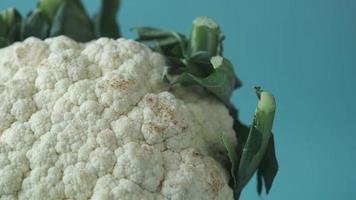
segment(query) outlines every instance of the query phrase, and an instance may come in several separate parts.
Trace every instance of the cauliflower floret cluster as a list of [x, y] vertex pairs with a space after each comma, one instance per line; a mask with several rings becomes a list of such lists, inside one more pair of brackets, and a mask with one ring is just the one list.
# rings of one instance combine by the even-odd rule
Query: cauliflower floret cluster
[[224, 149], [219, 139], [219, 133], [224, 132], [233, 139], [232, 119], [224, 105], [204, 92], [193, 88], [170, 87], [162, 81], [161, 75], [164, 65], [163, 57], [141, 44], [131, 40], [123, 39], [113, 40], [104, 38], [85, 44], [78, 43], [66, 37], [62, 36], [43, 41], [33, 38], [0, 50], [0, 200], [18, 199], [49, 200], [67, 199], [128, 200], [138, 199], [143, 200], [179, 200], [183, 199], [196, 200], [227, 200], [233, 198], [233, 193], [228, 184], [229, 174], [218, 160], [217, 155]]

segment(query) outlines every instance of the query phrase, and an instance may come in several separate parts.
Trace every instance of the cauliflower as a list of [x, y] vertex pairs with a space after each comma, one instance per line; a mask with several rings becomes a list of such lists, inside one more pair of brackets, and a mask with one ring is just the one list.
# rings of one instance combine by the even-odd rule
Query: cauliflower
[[229, 186], [229, 173], [221, 163], [221, 154], [226, 150], [219, 137], [219, 132], [224, 132], [236, 146], [232, 119], [227, 108], [215, 98], [200, 88], [184, 88], [177, 86], [171, 87], [162, 81], [161, 75], [165, 62], [163, 57], [138, 42], [121, 38], [117, 40], [103, 38], [87, 43], [78, 43], [64, 36], [43, 40], [30, 38], [0, 50], [0, 199], [30, 199], [37, 200], [64, 199], [131, 200], [135, 199], [146, 200], [164, 199], [181, 200], [226, 200], [233, 199], [233, 191]]

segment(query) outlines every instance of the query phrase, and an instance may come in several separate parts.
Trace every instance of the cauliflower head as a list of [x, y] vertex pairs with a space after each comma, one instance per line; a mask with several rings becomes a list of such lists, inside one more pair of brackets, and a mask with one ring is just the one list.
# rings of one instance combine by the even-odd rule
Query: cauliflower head
[[216, 99], [199, 88], [183, 88], [179, 86], [171, 87], [162, 81], [161, 74], [165, 64], [164, 58], [138, 42], [121, 38], [117, 40], [103, 38], [87, 43], [78, 43], [64, 36], [43, 40], [30, 38], [0, 50], [0, 200], [20, 199], [47, 200], [53, 199], [148, 200], [224, 200], [233, 199], [233, 192], [229, 185], [229, 173], [219, 161], [224, 148], [219, 138], [219, 133], [224, 132], [234, 141], [233, 121], [226, 107]]

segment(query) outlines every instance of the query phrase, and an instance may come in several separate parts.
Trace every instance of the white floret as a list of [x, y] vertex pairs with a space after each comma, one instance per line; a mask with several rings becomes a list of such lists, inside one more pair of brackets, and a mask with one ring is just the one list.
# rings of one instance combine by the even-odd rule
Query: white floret
[[144, 189], [153, 192], [157, 190], [157, 188], [162, 180], [163, 179], [164, 171], [161, 152], [156, 148], [152, 146], [146, 144], [142, 144], [131, 142], [126, 144], [121, 148], [118, 149], [115, 153], [117, 156], [117, 161], [113, 173], [114, 177], [121, 179], [126, 177], [142, 187]]
[[229, 172], [220, 164], [219, 155], [225, 150], [218, 135], [223, 131], [236, 144], [232, 126], [233, 122], [226, 107], [215, 98], [200, 89], [195, 88], [171, 87], [162, 81], [161, 74], [165, 63], [164, 58], [138, 42], [121, 38], [117, 40], [103, 38], [84, 44], [76, 42], [64, 36], [42, 40], [30, 38], [0, 50], [0, 200], [59, 200], [63, 199], [130, 200], [134, 199], [147, 200], [176, 200], [187, 199], [226, 200], [233, 199], [232, 190], [229, 186]]
[[94, 188], [97, 177], [96, 176], [93, 172], [86, 168], [84, 163], [78, 163], [75, 165], [67, 167], [64, 171], [63, 180], [63, 182], [65, 186], [65, 196], [68, 198], [81, 200], [90, 198], [92, 195], [92, 189]]

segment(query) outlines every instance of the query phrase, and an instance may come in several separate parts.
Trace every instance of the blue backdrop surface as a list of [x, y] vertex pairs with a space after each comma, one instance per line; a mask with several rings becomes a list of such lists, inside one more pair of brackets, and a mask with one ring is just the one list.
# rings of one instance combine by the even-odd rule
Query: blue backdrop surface
[[[242, 120], [246, 123], [251, 123], [257, 101], [252, 86], [261, 85], [265, 89], [274, 93], [278, 101], [278, 109], [274, 129], [280, 166], [280, 170], [270, 195], [261, 197], [262, 199], [285, 200], [317, 200], [354, 199], [354, 189], [356, 185], [356, 175], [354, 175], [356, 146], [355, 115], [356, 89], [356, 0], [350, 0], [193, 0], [124, 0], [119, 19], [125, 36], [133, 38], [133, 34], [129, 32], [129, 28], [134, 26], [149, 25], [177, 30], [186, 33], [190, 30], [191, 22], [196, 16], [205, 15], [213, 17], [220, 25], [227, 38], [225, 45], [226, 56], [235, 64], [237, 73], [245, 85], [233, 95], [233, 100], [240, 110]], [[35, 1], [0, 0], [0, 9], [15, 5], [24, 13], [35, 6]], [[241, 199], [260, 199], [255, 192], [255, 180], [248, 185]], [[100, 1], [84, 0], [91, 14], [98, 8]]]

